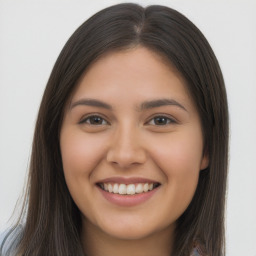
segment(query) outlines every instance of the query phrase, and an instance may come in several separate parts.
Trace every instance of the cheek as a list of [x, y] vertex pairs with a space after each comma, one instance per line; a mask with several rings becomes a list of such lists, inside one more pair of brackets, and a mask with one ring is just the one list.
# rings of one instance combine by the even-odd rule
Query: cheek
[[[158, 143], [159, 147], [154, 147], [154, 154], [152, 150], [152, 156], [154, 156], [154, 161], [160, 168], [166, 178], [165, 194], [168, 195], [168, 205], [173, 206], [175, 205], [176, 217], [178, 218], [185, 210], [187, 208], [193, 197], [198, 183], [198, 179], [200, 170], [200, 166], [202, 155], [203, 147], [202, 141], [201, 134], [194, 133], [192, 137], [190, 133], [183, 133], [179, 135], [178, 132], [175, 136], [171, 136], [162, 141], [162, 143]], [[168, 209], [172, 211], [174, 209]]]
[[85, 205], [90, 204], [91, 197], [87, 197], [93, 193], [92, 189], [92, 174], [95, 169], [98, 165], [102, 158], [104, 154], [104, 149], [102, 146], [102, 142], [103, 138], [88, 136], [83, 132], [70, 129], [68, 127], [62, 130], [60, 138], [60, 144], [63, 167], [64, 174], [67, 185], [71, 196], [81, 212], [87, 212]]
[[61, 143], [60, 143], [62, 159], [64, 171], [65, 173], [69, 172], [73, 173], [90, 174], [93, 168], [101, 158], [103, 153], [102, 152], [103, 150], [101, 146], [102, 141], [98, 138], [92, 138], [82, 133], [72, 133], [67, 131], [63, 131], [61, 135]]
[[183, 175], [181, 174], [184, 173], [188, 175], [192, 175], [196, 172], [197, 174], [200, 170], [200, 166], [202, 155], [202, 148], [198, 145], [190, 140], [191, 141], [185, 140], [179, 140], [178, 144], [174, 142], [169, 148], [169, 154], [166, 154], [166, 159], [170, 159], [169, 163], [173, 170], [177, 170], [177, 174]]
[[79, 205], [83, 205], [82, 199], [87, 201], [87, 195], [91, 193], [90, 189], [92, 181], [92, 174], [95, 169], [101, 160], [104, 154], [104, 150], [102, 146], [102, 138], [92, 138], [92, 136], [88, 136], [80, 131], [74, 131], [66, 129], [61, 132], [60, 145], [62, 158], [63, 168], [65, 179], [70, 193], [73, 199], [79, 207]]
[[162, 144], [164, 145], [164, 149], [163, 149], [165, 153], [161, 152], [162, 157], [166, 158], [164, 162], [168, 162], [169, 166], [181, 171], [188, 172], [194, 171], [199, 172], [200, 168], [203, 150], [203, 140], [201, 130], [199, 126], [194, 126], [190, 127], [189, 124], [186, 128], [186, 126], [182, 129], [170, 135]]
[[156, 143], [154, 143], [155, 160], [157, 161], [159, 165], [163, 167], [163, 169], [168, 177], [168, 173], [179, 176], [183, 176], [183, 174], [189, 175], [189, 176], [199, 172], [201, 163], [203, 148], [203, 142], [201, 133], [199, 129], [196, 129], [191, 131], [185, 132], [179, 132], [171, 134], [169, 137], [164, 137], [160, 143], [158, 143], [158, 148]]

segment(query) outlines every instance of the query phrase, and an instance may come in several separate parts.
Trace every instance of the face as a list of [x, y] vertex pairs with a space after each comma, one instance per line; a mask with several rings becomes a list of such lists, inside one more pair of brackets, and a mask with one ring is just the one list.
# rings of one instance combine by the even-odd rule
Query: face
[[206, 168], [209, 160], [203, 154], [203, 140], [200, 119], [194, 104], [186, 88], [185, 82], [181, 75], [169, 64], [156, 54], [143, 47], [138, 47], [133, 49], [111, 53], [98, 60], [89, 68], [81, 79], [66, 109], [60, 136], [60, 144], [65, 178], [69, 190], [74, 201], [80, 210], [83, 217], [84, 228], [89, 225], [92, 231], [97, 230], [109, 236], [127, 239], [137, 239], [160, 233], [166, 230], [173, 230], [176, 221], [189, 205], [196, 189], [200, 170]]

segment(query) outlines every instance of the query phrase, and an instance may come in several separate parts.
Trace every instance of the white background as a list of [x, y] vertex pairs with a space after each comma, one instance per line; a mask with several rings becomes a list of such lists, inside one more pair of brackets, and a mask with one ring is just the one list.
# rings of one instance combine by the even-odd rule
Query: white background
[[[49, 75], [56, 59], [65, 42], [77, 27], [92, 14], [106, 6], [122, 2], [114, 0], [98, 0], [94, 1], [82, 0], [44, 0], [39, 1], [25, 0], [0, 0], [0, 230], [5, 228], [15, 206], [16, 201], [21, 193], [27, 171], [35, 121], [41, 97]], [[227, 212], [227, 256], [256, 256], [256, 170], [253, 163], [256, 157], [256, 17], [256, 2], [243, 0], [238, 1], [212, 0], [187, 0], [145, 1], [133, 1], [144, 5], [155, 4], [163, 4], [174, 8], [183, 13], [197, 25], [205, 35], [214, 49], [223, 71], [228, 94], [231, 122], [231, 136], [229, 178]]]

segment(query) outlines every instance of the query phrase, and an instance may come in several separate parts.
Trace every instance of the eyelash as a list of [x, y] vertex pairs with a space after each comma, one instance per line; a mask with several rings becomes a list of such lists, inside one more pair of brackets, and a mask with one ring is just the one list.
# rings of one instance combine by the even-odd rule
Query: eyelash
[[[172, 124], [176, 124], [178, 122], [168, 116], [162, 115], [157, 115], [153, 117], [146, 122], [146, 125], [150, 125], [157, 126], [164, 126]], [[94, 114], [96, 115], [91, 115], [84, 118], [78, 123], [81, 124], [87, 124], [93, 126], [109, 125], [109, 122], [104, 119], [106, 118], [104, 118], [99, 115], [98, 115]], [[94, 118], [104, 123], [96, 124], [92, 124], [91, 121], [93, 121], [93, 117]], [[157, 125], [156, 122], [157, 119], [160, 119], [157, 121], [164, 121], [164, 123], [163, 124], [159, 124]], [[154, 122], [153, 124], [151, 123]], [[91, 122], [88, 122], [89, 121]]]
[[[162, 115], [157, 115], [155, 116], [149, 120], [146, 124], [158, 126], [164, 126], [172, 124], [176, 124], [178, 122], [176, 121], [172, 118], [168, 116]], [[163, 124], [155, 124], [156, 120], [156, 119], [160, 119], [162, 122], [164, 118], [165, 121], [167, 122]], [[154, 124], [151, 124], [152, 121], [154, 121]]]
[[[91, 115], [84, 118], [78, 123], [81, 124], [86, 124], [94, 126], [95, 124], [95, 126], [106, 125], [110, 123], [106, 121], [105, 118], [104, 118], [99, 115], [94, 114], [96, 115]], [[88, 123], [87, 121], [91, 120], [91, 122], [93, 118], [97, 118], [106, 123], [104, 124], [96, 124]]]

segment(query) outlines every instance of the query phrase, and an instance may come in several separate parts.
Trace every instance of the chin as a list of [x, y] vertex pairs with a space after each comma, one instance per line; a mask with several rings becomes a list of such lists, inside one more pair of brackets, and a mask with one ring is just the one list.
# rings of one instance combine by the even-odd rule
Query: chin
[[105, 233], [106, 233], [110, 236], [116, 239], [127, 240], [139, 240], [147, 237], [155, 233], [153, 230], [145, 229], [134, 227], [129, 227], [128, 229], [126, 228], [117, 228], [109, 230], [106, 230]]
[[[110, 221], [111, 222], [104, 222], [103, 225], [99, 225], [100, 230], [109, 236], [115, 238], [115, 239], [128, 240], [138, 240], [143, 239], [147, 237], [153, 236], [161, 233], [162, 231], [172, 229], [171, 225], [166, 224], [168, 223], [152, 223], [152, 221], [146, 221], [146, 222], [140, 219], [134, 220], [135, 221], [130, 221], [123, 219], [124, 220], [119, 220], [114, 222]], [[112, 224], [115, 223], [114, 225]]]

